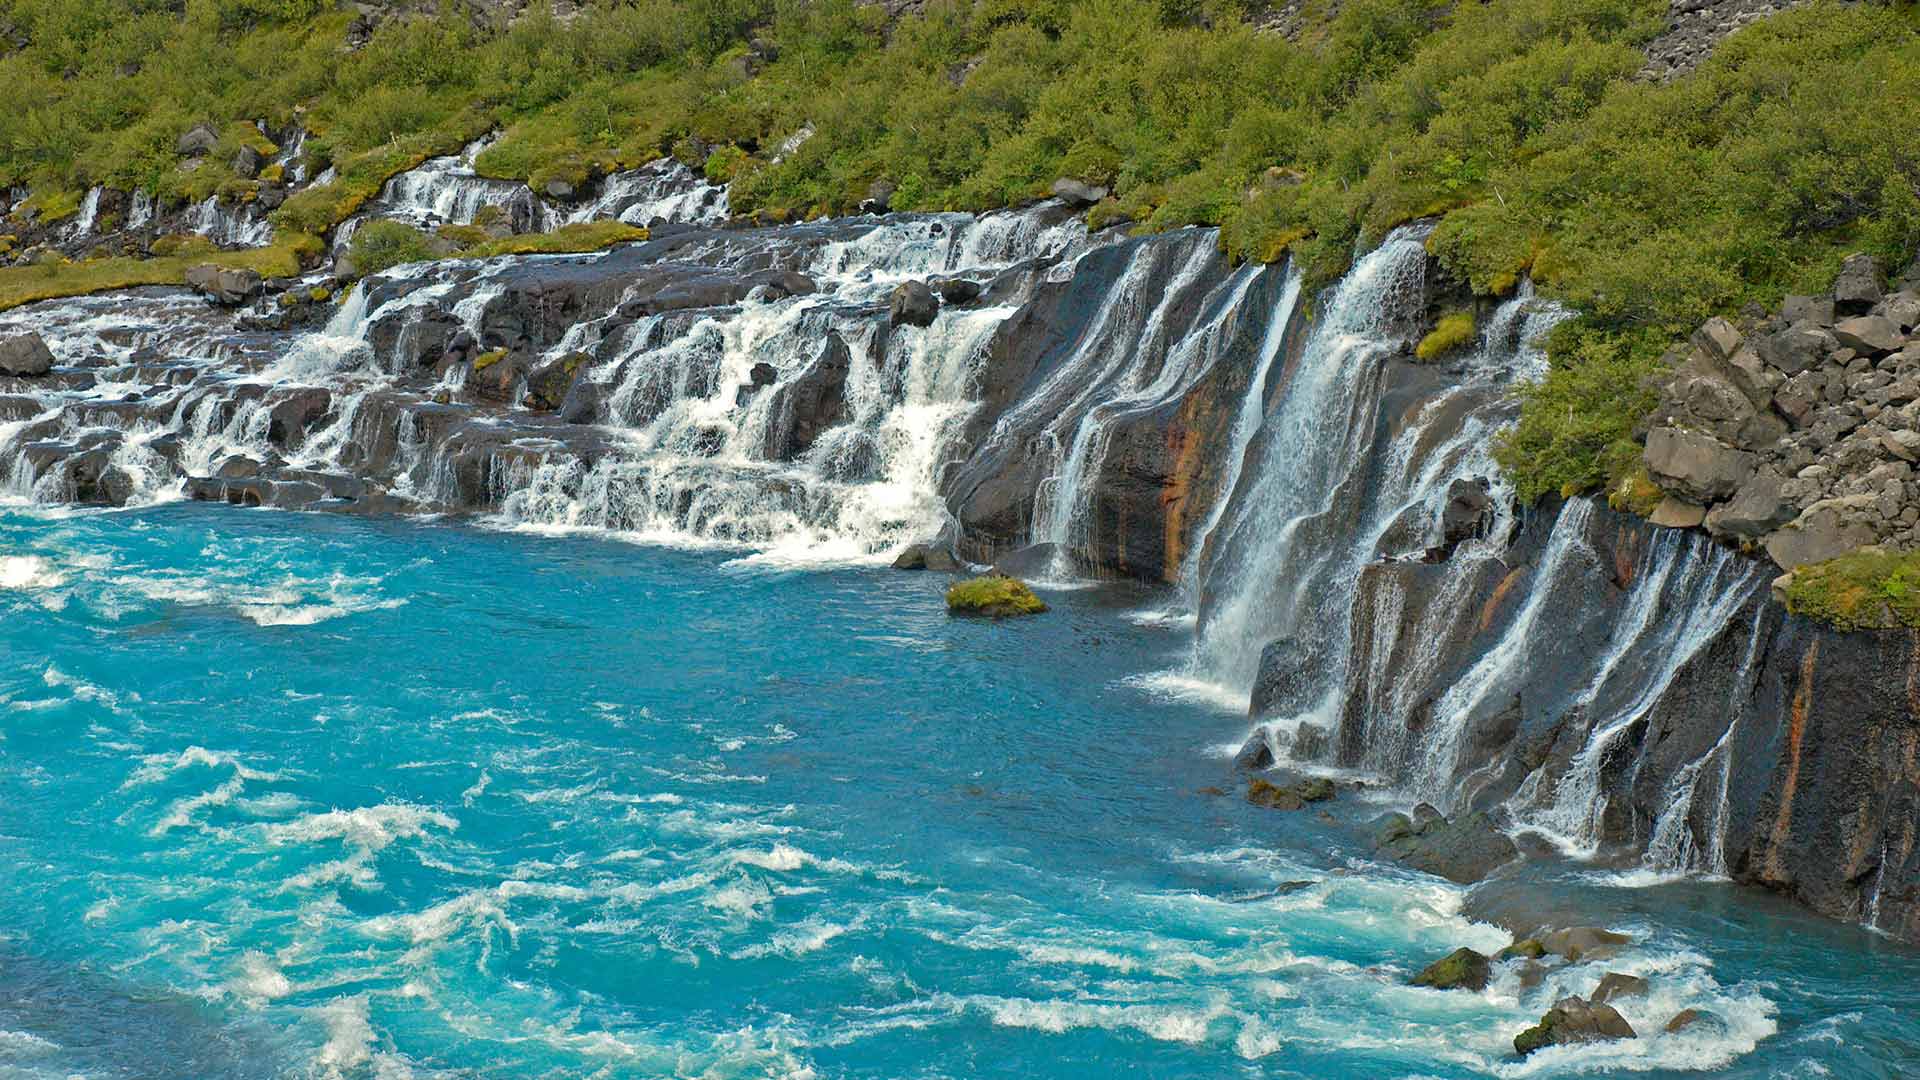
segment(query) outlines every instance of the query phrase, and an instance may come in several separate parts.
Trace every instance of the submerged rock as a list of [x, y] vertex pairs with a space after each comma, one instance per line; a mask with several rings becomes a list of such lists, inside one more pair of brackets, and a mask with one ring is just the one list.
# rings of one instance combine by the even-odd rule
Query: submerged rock
[[1542, 1018], [1539, 1024], [1517, 1035], [1514, 1040], [1515, 1051], [1523, 1056], [1548, 1046], [1577, 1044], [1635, 1038], [1636, 1033], [1629, 1023], [1609, 1004], [1593, 1004], [1578, 997], [1569, 997], [1558, 1002]]
[[1557, 930], [1541, 935], [1540, 942], [1547, 953], [1560, 956], [1571, 962], [1610, 956], [1632, 940], [1629, 936], [1597, 927], [1585, 926]]
[[1258, 777], [1251, 777], [1248, 782], [1247, 801], [1255, 805], [1282, 810], [1299, 810], [1309, 804], [1334, 799], [1336, 791], [1332, 781], [1322, 778], [1309, 778], [1290, 784], [1280, 785]]
[[926, 570], [940, 572], [952, 572], [961, 569], [959, 561], [944, 547], [925, 543], [916, 543], [909, 546], [898, 555], [892, 564], [894, 570]]

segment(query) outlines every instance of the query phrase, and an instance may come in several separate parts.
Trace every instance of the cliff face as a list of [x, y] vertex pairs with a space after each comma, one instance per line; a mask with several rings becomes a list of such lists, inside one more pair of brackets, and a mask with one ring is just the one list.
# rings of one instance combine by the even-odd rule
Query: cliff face
[[[1700, 539], [1577, 501], [1528, 515], [1501, 557], [1463, 578], [1447, 564], [1376, 563], [1361, 576], [1336, 737], [1327, 755], [1338, 764], [1397, 773], [1441, 805], [1487, 811], [1511, 831], [1534, 832], [1583, 855], [1644, 863], [1658, 870], [1717, 873], [1780, 892], [1827, 916], [1870, 925], [1909, 941], [1920, 938], [1920, 636], [1910, 631], [1842, 634], [1786, 613], [1768, 597], [1757, 567]], [[1283, 649], [1270, 651], [1263, 680], [1270, 688], [1297, 685]], [[1288, 704], [1269, 695], [1256, 709]]]

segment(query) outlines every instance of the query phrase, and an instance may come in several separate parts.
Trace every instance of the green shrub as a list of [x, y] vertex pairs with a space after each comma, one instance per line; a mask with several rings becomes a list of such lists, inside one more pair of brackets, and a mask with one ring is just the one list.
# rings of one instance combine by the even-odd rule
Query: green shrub
[[372, 275], [400, 265], [431, 260], [437, 256], [431, 238], [420, 230], [400, 221], [376, 220], [367, 222], [354, 231], [348, 249], [348, 255], [356, 271], [363, 275]]

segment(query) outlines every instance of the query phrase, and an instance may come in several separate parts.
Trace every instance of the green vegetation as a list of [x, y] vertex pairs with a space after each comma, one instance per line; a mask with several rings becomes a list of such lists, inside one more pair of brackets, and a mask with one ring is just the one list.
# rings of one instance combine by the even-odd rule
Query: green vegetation
[[443, 258], [486, 258], [508, 255], [583, 253], [604, 249], [615, 244], [649, 239], [649, 230], [615, 220], [564, 225], [549, 232], [490, 238], [484, 230], [469, 226], [442, 227], [433, 236], [403, 222], [388, 220], [369, 221], [354, 232], [347, 251], [355, 270], [362, 275], [375, 274], [399, 265]]
[[357, 271], [364, 275], [376, 274], [400, 265], [431, 260], [438, 254], [431, 239], [418, 229], [399, 221], [377, 220], [368, 222], [353, 232], [348, 248], [348, 257]]
[[[343, 48], [352, 11], [327, 0], [0, 0], [0, 31], [26, 44], [0, 57], [0, 77], [25, 108], [0, 110], [0, 185], [30, 185], [45, 217], [96, 182], [191, 197], [253, 198], [259, 183], [234, 173], [232, 154], [261, 138], [251, 121], [308, 127], [310, 165], [335, 165], [337, 180], [291, 197], [273, 216], [283, 235], [324, 234], [400, 170], [498, 129], [476, 166], [486, 176], [571, 185], [672, 152], [730, 187], [734, 207], [776, 222], [851, 211], [883, 180], [897, 209], [984, 209], [1025, 201], [1064, 175], [1111, 188], [1088, 221], [1150, 230], [1212, 224], [1233, 259], [1293, 259], [1318, 286], [1398, 223], [1438, 218], [1428, 245], [1445, 269], [1481, 296], [1507, 295], [1525, 275], [1580, 316], [1554, 335], [1551, 375], [1524, 396], [1522, 421], [1499, 452], [1525, 496], [1617, 484], [1633, 466], [1631, 434], [1667, 345], [1709, 316], [1824, 287], [1846, 251], [1865, 250], [1900, 265], [1920, 240], [1920, 17], [1913, 6], [1816, 2], [1741, 30], [1700, 71], [1666, 84], [1636, 81], [1643, 43], [1665, 25], [1663, 0], [1359, 0], [1311, 5], [1298, 42], [1250, 29], [1245, 0], [938, 0], [890, 25], [882, 6], [847, 0], [595, 0], [564, 22], [537, 5], [509, 25], [392, 13], [362, 48]], [[175, 141], [201, 121], [221, 134], [214, 153], [182, 161]]]
[[1787, 605], [1791, 612], [1824, 621], [1844, 631], [1905, 626], [1920, 629], [1920, 552], [1897, 554], [1877, 548], [1866, 548], [1827, 562], [1796, 568], [1787, 587]]
[[301, 258], [316, 253], [316, 242], [307, 237], [297, 237], [263, 248], [210, 254], [198, 251], [145, 259], [119, 257], [73, 262], [58, 260], [35, 265], [0, 268], [0, 311], [35, 301], [150, 285], [177, 285], [183, 282], [188, 269], [211, 262], [227, 268], [256, 270], [264, 277], [288, 277], [299, 273]]
[[1463, 311], [1446, 314], [1439, 319], [1434, 329], [1419, 342], [1415, 351], [1418, 358], [1424, 361], [1432, 361], [1451, 351], [1473, 342], [1477, 333], [1476, 323], [1472, 313]]
[[1048, 611], [1048, 606], [1035, 595], [1027, 585], [1017, 579], [994, 575], [957, 582], [948, 589], [946, 599], [950, 614], [1001, 617], [1038, 614]]

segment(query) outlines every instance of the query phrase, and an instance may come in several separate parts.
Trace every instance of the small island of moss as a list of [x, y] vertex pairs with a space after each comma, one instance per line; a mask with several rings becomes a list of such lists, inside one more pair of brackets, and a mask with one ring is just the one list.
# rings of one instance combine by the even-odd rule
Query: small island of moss
[[1004, 617], [1040, 614], [1049, 609], [1023, 581], [1005, 576], [990, 575], [956, 583], [948, 589], [946, 596], [950, 614], [963, 616]]

